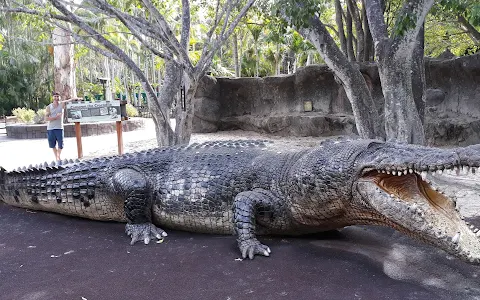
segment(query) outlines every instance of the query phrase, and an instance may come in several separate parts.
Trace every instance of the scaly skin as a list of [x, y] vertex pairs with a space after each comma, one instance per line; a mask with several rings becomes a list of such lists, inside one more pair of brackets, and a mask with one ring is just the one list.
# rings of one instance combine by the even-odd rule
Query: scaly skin
[[259, 255], [270, 256], [270, 249], [258, 241], [256, 235], [263, 234], [297, 235], [329, 230], [357, 224], [371, 224], [388, 226], [405, 233], [417, 239], [436, 246], [468, 262], [480, 264], [480, 231], [467, 225], [456, 209], [455, 200], [447, 197], [425, 179], [427, 173], [461, 168], [473, 170], [480, 164], [480, 145], [447, 150], [411, 145], [387, 143], [372, 140], [338, 141], [329, 140], [316, 147], [301, 150], [275, 149], [271, 143], [260, 141], [235, 141], [195, 144], [185, 147], [156, 149], [117, 157], [93, 159], [88, 161], [49, 166], [45, 165], [8, 172], [0, 169], [0, 200], [15, 206], [49, 211], [94, 219], [127, 222], [126, 231], [132, 238], [132, 244], [139, 240], [162, 239], [166, 234], [160, 227], [207, 233], [228, 234], [236, 233], [239, 248], [243, 258]]

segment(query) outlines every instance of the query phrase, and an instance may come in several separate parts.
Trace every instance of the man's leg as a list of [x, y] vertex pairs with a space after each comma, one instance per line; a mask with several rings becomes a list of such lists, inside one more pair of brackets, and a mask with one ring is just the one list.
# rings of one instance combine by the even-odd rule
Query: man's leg
[[55, 156], [55, 160], [58, 160], [58, 151], [56, 147], [52, 148], [52, 149]]
[[56, 133], [56, 138], [58, 147], [57, 152], [57, 160], [60, 161], [61, 159], [61, 154], [63, 147], [63, 140], [64, 134], [62, 129], [57, 129], [55, 133]]
[[54, 130], [47, 130], [47, 137], [49, 145], [50, 148], [52, 149], [55, 156], [55, 159], [58, 160], [58, 155], [56, 145], [56, 138], [54, 132]]

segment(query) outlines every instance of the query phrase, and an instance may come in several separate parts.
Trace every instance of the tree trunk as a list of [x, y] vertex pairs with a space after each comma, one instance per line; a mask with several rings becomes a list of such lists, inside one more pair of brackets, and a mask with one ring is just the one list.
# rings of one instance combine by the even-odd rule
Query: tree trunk
[[258, 47], [257, 43], [256, 41], [254, 46], [255, 56], [255, 77], [259, 77], [259, 64]]
[[373, 61], [374, 59], [374, 49], [372, 37], [369, 26], [368, 19], [366, 14], [366, 10], [364, 2], [364, 0], [362, 0], [362, 16], [364, 35], [364, 56], [363, 61]]
[[183, 105], [182, 103], [177, 104], [176, 115], [176, 126], [175, 130], [176, 138], [176, 144], [187, 144], [189, 143], [193, 128], [194, 106], [194, 97], [198, 86], [199, 80], [190, 78], [186, 77], [188, 78], [184, 78], [185, 85], [184, 88], [184, 99], [180, 99], [180, 102], [184, 101]]
[[[177, 67], [174, 63], [166, 61], [165, 72], [163, 83], [159, 91], [159, 97], [150, 97], [148, 100], [149, 108], [154, 121], [158, 146], [168, 146], [176, 144], [176, 138], [175, 133], [171, 127], [170, 122], [170, 110], [177, 94], [181, 82], [182, 70]], [[177, 102], [177, 106], [181, 105]], [[166, 119], [162, 117], [166, 115]], [[158, 102], [155, 101], [156, 98]]]
[[68, 99], [76, 96], [75, 70], [74, 67], [74, 47], [70, 33], [58, 27], [54, 27], [52, 34], [52, 39], [54, 46], [54, 87], [55, 91], [60, 93], [62, 99]]
[[338, 29], [338, 36], [340, 40], [340, 44], [342, 52], [346, 55], [347, 55], [347, 43], [344, 30], [343, 19], [343, 10], [341, 5], [340, 0], [335, 0], [335, 7], [336, 19], [335, 17], [337, 27]]
[[480, 32], [463, 17], [464, 16], [459, 15], [458, 17], [458, 21], [461, 25], [462, 28], [467, 31], [468, 34], [474, 43], [478, 45], [480, 44]]
[[419, 116], [421, 123], [424, 124], [425, 109], [426, 103], [425, 93], [426, 87], [425, 71], [424, 56], [424, 28], [423, 25], [419, 32], [414, 50], [413, 49], [412, 64], [412, 89], [414, 100]]
[[349, 61], [356, 61], [356, 59], [353, 45], [353, 41], [354, 37], [353, 34], [352, 17], [350, 12], [351, 11], [347, 9], [346, 16], [347, 40], [347, 52]]
[[[422, 66], [418, 65], [423, 58], [423, 51], [421, 46], [418, 42], [425, 18], [435, 0], [419, 0], [406, 3], [398, 13], [396, 18], [402, 18], [406, 15], [410, 16], [415, 25], [404, 29], [401, 21], [396, 24], [391, 37], [389, 39], [387, 28], [383, 17], [384, 11], [382, 0], [370, 0], [365, 2], [369, 24], [375, 45], [378, 67], [385, 103], [385, 128], [387, 140], [406, 143], [425, 144], [424, 130], [414, 97], [423, 98], [424, 88], [424, 75], [421, 70]], [[416, 73], [414, 65], [419, 69], [416, 74], [415, 84], [416, 96], [412, 84], [412, 73]], [[418, 101], [421, 108], [423, 99]], [[413, 60], [414, 52], [417, 57]]]
[[233, 44], [233, 49], [235, 69], [235, 75], [236, 77], [240, 77], [240, 69], [238, 53], [238, 42], [237, 35], [235, 34], [233, 34], [233, 40], [232, 38]]
[[239, 77], [242, 77], [242, 70], [243, 52], [243, 44], [245, 35], [243, 35], [243, 38], [241, 35], [240, 40], [240, 46], [238, 50], [239, 56]]
[[348, 10], [351, 14], [355, 25], [355, 29], [357, 41], [356, 46], [356, 55], [357, 61], [363, 61], [364, 59], [364, 49], [365, 45], [364, 38], [364, 33], [361, 20], [356, 2], [356, 1], [352, 0], [348, 0], [347, 3]]
[[376, 138], [383, 139], [383, 132], [380, 123], [379, 117], [371, 94], [364, 77], [356, 66], [348, 61], [345, 55], [339, 49], [321, 21], [317, 18], [312, 18], [308, 28], [302, 28], [298, 31], [314, 45], [328, 66], [337, 76], [340, 80], [350, 101], [355, 119], [358, 133], [362, 138]]
[[308, 51], [307, 56], [306, 66], [308, 66], [312, 64], [313, 56], [312, 52], [310, 51]]
[[420, 117], [417, 110], [413, 94], [412, 79], [412, 56], [405, 51], [397, 50], [396, 46], [386, 42], [380, 52], [380, 54], [377, 48], [378, 63], [378, 67], [385, 103], [385, 128], [387, 140], [405, 143], [424, 144], [425, 141], [424, 130]]

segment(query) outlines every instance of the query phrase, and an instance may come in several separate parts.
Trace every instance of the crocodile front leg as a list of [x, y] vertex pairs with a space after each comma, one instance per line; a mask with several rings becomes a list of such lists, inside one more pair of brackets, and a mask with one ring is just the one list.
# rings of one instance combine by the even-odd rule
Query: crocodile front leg
[[144, 243], [148, 244], [152, 237], [161, 240], [167, 235], [165, 231], [152, 224], [152, 198], [148, 181], [145, 176], [139, 171], [132, 169], [122, 169], [115, 172], [112, 179], [113, 188], [116, 194], [125, 199], [124, 204], [124, 208], [125, 214], [129, 222], [126, 226], [126, 234], [132, 237], [131, 243], [132, 245], [138, 241], [143, 239]]
[[234, 227], [237, 234], [237, 240], [238, 246], [244, 259], [248, 256], [251, 260], [256, 255], [270, 256], [271, 251], [269, 247], [260, 243], [255, 236], [256, 218], [257, 216], [266, 215], [276, 215], [275, 210], [279, 209], [278, 204], [278, 197], [266, 190], [262, 189], [255, 189], [252, 191], [247, 191], [239, 193], [235, 198], [234, 203]]

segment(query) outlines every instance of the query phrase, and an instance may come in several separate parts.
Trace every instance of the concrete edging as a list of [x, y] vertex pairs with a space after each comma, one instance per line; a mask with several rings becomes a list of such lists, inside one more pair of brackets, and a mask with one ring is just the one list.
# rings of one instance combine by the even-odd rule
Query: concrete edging
[[[12, 124], [6, 126], [7, 135], [9, 138], [26, 139], [46, 138], [47, 134], [46, 124]], [[81, 126], [82, 136], [91, 136], [114, 133], [116, 132], [116, 122], [100, 122], [96, 123], [82, 123]], [[134, 118], [122, 122], [123, 131], [125, 132], [137, 130], [145, 127], [145, 123], [143, 118]], [[73, 123], [64, 124], [64, 137], [75, 137], [75, 131]]]

